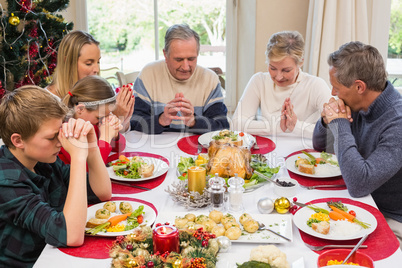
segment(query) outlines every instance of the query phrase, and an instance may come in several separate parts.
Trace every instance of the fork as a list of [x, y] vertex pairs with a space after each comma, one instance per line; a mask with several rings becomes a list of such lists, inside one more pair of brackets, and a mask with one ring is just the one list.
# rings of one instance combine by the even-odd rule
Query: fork
[[[327, 248], [353, 248], [356, 246], [354, 245], [331, 245], [317, 246], [313, 246], [309, 244], [305, 243], [306, 246], [311, 249], [315, 251], [319, 251], [324, 249]], [[360, 248], [366, 248], [369, 246], [365, 245], [361, 245]]]
[[319, 185], [309, 186], [305, 186], [301, 185], [302, 188], [306, 188], [306, 189], [310, 190], [318, 188], [333, 188], [340, 187], [344, 187], [347, 185], [342, 184], [340, 185]]
[[258, 222], [259, 227], [258, 230], [266, 230], [271, 232], [277, 235], [278, 236], [279, 236], [286, 240], [291, 242], [291, 239], [284, 236], [266, 227], [265, 224]]

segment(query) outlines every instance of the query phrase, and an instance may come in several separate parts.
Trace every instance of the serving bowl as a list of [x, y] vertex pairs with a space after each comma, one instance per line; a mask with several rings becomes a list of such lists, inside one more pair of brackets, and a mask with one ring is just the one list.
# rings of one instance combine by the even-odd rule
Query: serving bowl
[[278, 180], [279, 182], [279, 184], [283, 184], [283, 185], [291, 183], [294, 186], [284, 186], [278, 185], [276, 182], [274, 185], [274, 190], [275, 194], [281, 197], [292, 197], [296, 195], [297, 194], [297, 190], [299, 186], [299, 183], [295, 180], [288, 177], [281, 177], [277, 179], [273, 179], [276, 181]]
[[317, 267], [319, 268], [326, 267], [330, 268], [331, 266], [332, 268], [339, 267], [363, 267], [374, 268], [374, 263], [370, 256], [366, 254], [359, 251], [356, 251], [347, 261], [348, 264], [350, 262], [359, 264], [359, 266], [347, 265], [333, 265], [327, 266], [328, 261], [330, 260], [334, 260], [343, 261], [348, 255], [351, 251], [351, 249], [332, 249], [334, 250], [330, 250], [326, 251], [319, 255], [317, 263]]

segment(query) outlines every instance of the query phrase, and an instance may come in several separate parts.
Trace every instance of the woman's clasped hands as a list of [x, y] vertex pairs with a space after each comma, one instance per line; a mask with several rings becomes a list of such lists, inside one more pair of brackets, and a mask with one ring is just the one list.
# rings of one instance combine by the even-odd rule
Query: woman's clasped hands
[[282, 131], [284, 132], [288, 129], [291, 133], [293, 131], [296, 125], [297, 121], [297, 116], [295, 112], [294, 111], [294, 107], [290, 100], [290, 98], [286, 98], [282, 106], [281, 113], [281, 117], [280, 126]]

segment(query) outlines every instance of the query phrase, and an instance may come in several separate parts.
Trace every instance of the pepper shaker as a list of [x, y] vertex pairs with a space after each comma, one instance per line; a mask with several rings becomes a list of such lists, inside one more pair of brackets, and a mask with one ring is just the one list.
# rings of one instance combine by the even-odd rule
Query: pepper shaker
[[218, 176], [218, 173], [216, 173], [214, 178], [213, 176], [209, 181], [209, 188], [210, 194], [211, 206], [210, 210], [217, 210], [223, 212], [224, 212], [225, 208], [224, 199], [224, 194], [225, 190], [224, 186], [225, 184], [225, 180], [221, 177]]

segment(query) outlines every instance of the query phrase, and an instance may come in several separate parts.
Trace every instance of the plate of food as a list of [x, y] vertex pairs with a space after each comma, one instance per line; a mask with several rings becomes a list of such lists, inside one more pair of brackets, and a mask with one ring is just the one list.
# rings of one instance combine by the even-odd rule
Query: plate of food
[[377, 226], [377, 220], [370, 212], [360, 207], [348, 204], [346, 205], [341, 203], [340, 201], [336, 202], [330, 201], [332, 202], [327, 202], [312, 204], [304, 207], [297, 211], [293, 218], [295, 225], [302, 231], [315, 237], [330, 240], [351, 240], [360, 238], [367, 234], [373, 233]]
[[265, 243], [269, 244], [274, 243], [282, 243], [287, 242], [285, 239], [267, 230], [259, 230], [259, 226], [258, 223], [263, 223], [267, 228], [284, 236], [292, 240], [292, 219], [290, 215], [268, 214], [257, 214], [241, 213], [225, 214], [217, 210], [213, 210], [208, 214], [197, 214], [183, 212], [173, 213], [159, 213], [156, 222], [161, 223], [168, 222], [175, 225], [178, 229], [193, 228], [197, 229], [201, 227], [205, 230], [218, 236], [226, 236], [234, 243]]
[[156, 216], [155, 210], [148, 205], [138, 202], [126, 200], [120, 200], [116, 201], [110, 201], [96, 204], [87, 208], [87, 216], [86, 233], [90, 235], [105, 236], [109, 236], [113, 237], [132, 233], [132, 230], [141, 225], [145, 224], [150, 226], [155, 222]]
[[152, 157], [145, 157], [139, 156], [127, 157], [123, 155], [120, 155], [118, 160], [110, 162], [107, 168], [110, 178], [120, 181], [130, 181], [128, 182], [150, 180], [160, 176], [166, 173], [169, 168], [168, 164], [160, 159]]
[[286, 168], [290, 171], [299, 175], [305, 176], [313, 178], [325, 178], [332, 177], [341, 176], [341, 170], [340, 170], [336, 155], [324, 152], [319, 153], [317, 152], [308, 153], [303, 151], [302, 153], [296, 154], [291, 156], [286, 159]]
[[211, 141], [215, 141], [219, 144], [223, 144], [228, 143], [233, 144], [239, 146], [250, 148], [253, 146], [256, 141], [256, 140], [252, 135], [239, 131], [232, 131], [225, 129], [224, 130], [216, 131], [209, 132], [201, 135], [198, 139], [198, 143], [204, 146], [208, 146], [209, 145]]
[[[248, 165], [247, 169], [251, 169], [251, 173], [244, 178], [245, 184], [242, 186], [245, 188], [245, 192], [253, 191], [265, 185], [269, 181], [253, 173], [255, 170], [272, 179], [276, 177], [276, 175], [279, 171], [280, 167], [272, 167], [266, 158], [266, 157], [260, 154], [256, 154], [251, 156], [251, 161]], [[208, 166], [209, 158], [208, 154], [202, 153], [195, 157], [180, 157], [180, 159], [177, 168], [177, 175], [180, 180], [188, 180], [188, 175], [187, 171], [189, 167], [194, 166], [201, 166], [207, 168], [207, 175], [214, 176], [214, 172], [209, 172], [213, 169]], [[227, 181], [229, 178], [229, 176], [222, 176]]]

